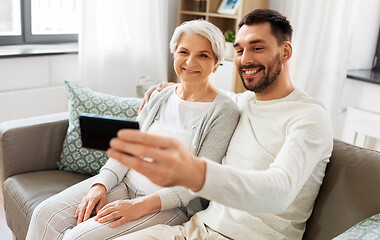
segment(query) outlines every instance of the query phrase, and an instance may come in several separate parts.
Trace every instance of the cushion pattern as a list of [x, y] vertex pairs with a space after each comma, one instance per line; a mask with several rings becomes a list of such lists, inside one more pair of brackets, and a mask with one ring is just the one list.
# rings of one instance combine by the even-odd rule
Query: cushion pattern
[[69, 107], [69, 125], [62, 150], [60, 162], [58, 162], [59, 169], [79, 173], [90, 175], [94, 175], [98, 173], [100, 169], [105, 163], [107, 160], [106, 152], [102, 151], [94, 150], [83, 148], [80, 136], [79, 119], [79, 114], [84, 112], [89, 113], [122, 117], [134, 120], [137, 116], [141, 100], [137, 98], [124, 98], [96, 92], [73, 83], [69, 82], [65, 82], [68, 97]]
[[376, 240], [380, 239], [380, 213], [362, 221], [349, 229], [345, 232], [333, 239], [335, 240]]

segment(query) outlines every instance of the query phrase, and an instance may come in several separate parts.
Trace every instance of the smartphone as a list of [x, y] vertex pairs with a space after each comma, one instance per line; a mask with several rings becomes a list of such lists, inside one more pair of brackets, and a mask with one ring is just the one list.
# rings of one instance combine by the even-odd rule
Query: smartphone
[[117, 136], [117, 132], [121, 129], [139, 129], [139, 122], [130, 120], [124, 118], [102, 115], [86, 113], [81, 113], [79, 117], [80, 128], [82, 144], [83, 147], [86, 148], [105, 151], [110, 147], [109, 143], [111, 139]]

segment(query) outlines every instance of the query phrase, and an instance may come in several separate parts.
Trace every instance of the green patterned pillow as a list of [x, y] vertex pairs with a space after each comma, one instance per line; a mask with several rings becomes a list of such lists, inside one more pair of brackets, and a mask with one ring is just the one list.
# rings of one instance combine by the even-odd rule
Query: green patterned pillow
[[335, 238], [333, 239], [336, 240], [376, 240], [380, 239], [380, 213], [362, 221], [349, 229]]
[[58, 162], [59, 169], [74, 172], [90, 175], [94, 175], [98, 173], [100, 169], [105, 163], [107, 159], [106, 153], [102, 151], [93, 150], [82, 148], [82, 143], [80, 138], [79, 119], [79, 114], [83, 112], [105, 115], [124, 117], [134, 120], [137, 116], [138, 110], [142, 99], [134, 98], [123, 98], [106, 94], [95, 92], [90, 89], [82, 87], [70, 82], [65, 82], [66, 86], [69, 103], [69, 125], [62, 150], [60, 162]]

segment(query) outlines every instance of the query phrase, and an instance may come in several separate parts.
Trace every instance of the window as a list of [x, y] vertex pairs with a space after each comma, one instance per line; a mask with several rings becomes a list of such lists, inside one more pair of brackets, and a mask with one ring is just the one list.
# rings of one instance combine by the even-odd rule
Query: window
[[17, 44], [22, 43], [22, 40], [20, 36], [22, 36], [21, 9], [20, 0], [0, 0], [0, 43], [8, 44], [12, 43]]
[[24, 44], [31, 43], [48, 43], [71, 42], [77, 42], [79, 20], [78, 13], [78, 6], [79, 0], [0, 0], [0, 45]]

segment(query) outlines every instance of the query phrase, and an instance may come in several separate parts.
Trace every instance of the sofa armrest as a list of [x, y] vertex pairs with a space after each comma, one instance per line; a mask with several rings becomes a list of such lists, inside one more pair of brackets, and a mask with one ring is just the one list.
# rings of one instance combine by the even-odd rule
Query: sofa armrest
[[2, 183], [9, 177], [17, 174], [35, 171], [58, 169], [56, 161], [59, 161], [62, 148], [68, 125], [68, 112], [60, 113], [4, 122], [0, 123], [0, 173]]

